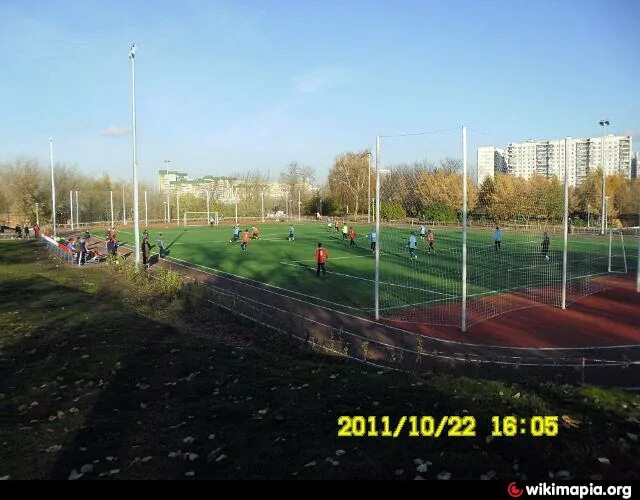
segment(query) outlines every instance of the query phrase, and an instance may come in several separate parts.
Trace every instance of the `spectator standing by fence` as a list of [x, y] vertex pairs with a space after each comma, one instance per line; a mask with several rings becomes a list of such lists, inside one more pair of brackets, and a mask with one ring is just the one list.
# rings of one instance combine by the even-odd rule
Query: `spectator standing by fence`
[[149, 266], [149, 258], [151, 247], [147, 237], [144, 237], [141, 245], [141, 249], [143, 258], [143, 265], [146, 270]]
[[87, 244], [85, 239], [84, 236], [79, 239], [78, 244], [76, 249], [77, 253], [77, 262], [78, 266], [80, 266], [84, 264], [86, 259], [87, 250]]

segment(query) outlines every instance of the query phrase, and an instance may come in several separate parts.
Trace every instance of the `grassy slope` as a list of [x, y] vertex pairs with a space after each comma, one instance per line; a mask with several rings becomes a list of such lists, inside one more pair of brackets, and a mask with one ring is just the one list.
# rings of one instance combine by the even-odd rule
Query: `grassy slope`
[[[576, 477], [639, 478], [640, 449], [634, 440], [640, 432], [640, 397], [610, 390], [527, 384], [516, 385], [441, 376], [419, 379], [404, 374], [380, 372], [307, 353], [288, 346], [286, 340], [217, 312], [201, 316], [184, 310], [181, 301], [170, 302], [148, 289], [134, 295], [105, 268], [58, 268], [35, 243], [0, 242], [0, 478], [64, 478], [87, 463], [95, 467], [83, 477], [152, 478], [181, 478], [193, 471], [196, 478], [415, 478], [415, 458], [432, 462], [423, 478], [433, 478], [446, 469], [456, 478], [478, 478], [492, 470], [501, 478], [547, 478], [550, 471], [566, 470]], [[445, 415], [465, 412], [478, 418], [478, 438], [337, 438], [338, 415]], [[491, 415], [568, 415], [583, 422], [577, 429], [561, 428], [558, 438], [497, 438], [487, 443]], [[195, 460], [168, 457], [179, 450], [199, 455]], [[598, 457], [608, 457], [612, 465], [599, 464]], [[189, 436], [196, 440], [190, 445], [182, 441]]]

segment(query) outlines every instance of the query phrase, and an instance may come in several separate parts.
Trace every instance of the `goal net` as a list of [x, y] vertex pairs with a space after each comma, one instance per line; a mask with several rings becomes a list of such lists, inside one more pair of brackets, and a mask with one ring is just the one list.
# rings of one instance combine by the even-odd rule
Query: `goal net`
[[208, 214], [207, 212], [185, 212], [183, 215], [183, 222], [184, 226], [201, 226], [218, 225], [219, 221], [218, 212], [212, 212]]
[[582, 188], [571, 168], [564, 168], [569, 164], [571, 153], [565, 140], [553, 145], [526, 143], [520, 148], [483, 147], [477, 137], [467, 142], [466, 213], [463, 209], [464, 178], [462, 174], [466, 135], [459, 129], [381, 137], [378, 164], [380, 177], [379, 196], [380, 223], [378, 236], [380, 255], [378, 269], [376, 311], [378, 318], [400, 323], [426, 323], [466, 327], [510, 311], [543, 304], [563, 308], [583, 297], [615, 285], [617, 279], [630, 271], [629, 248], [636, 248], [637, 230], [612, 228], [603, 233], [580, 219], [580, 204], [590, 208], [590, 218], [599, 203], [598, 190]]

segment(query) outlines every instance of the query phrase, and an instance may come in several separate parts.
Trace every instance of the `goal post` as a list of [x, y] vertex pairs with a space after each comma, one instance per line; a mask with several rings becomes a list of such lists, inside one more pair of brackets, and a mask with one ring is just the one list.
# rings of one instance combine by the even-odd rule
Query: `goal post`
[[[185, 212], [183, 215], [183, 222], [185, 227], [190, 226], [206, 226], [210, 225], [211, 221], [210, 217], [210, 213], [204, 212]], [[217, 212], [215, 212], [213, 220], [216, 226], [218, 222]]]

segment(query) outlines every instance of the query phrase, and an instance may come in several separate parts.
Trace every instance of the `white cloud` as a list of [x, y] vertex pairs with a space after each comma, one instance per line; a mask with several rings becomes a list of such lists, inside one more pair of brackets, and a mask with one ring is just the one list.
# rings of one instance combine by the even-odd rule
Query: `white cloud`
[[316, 93], [320, 92], [343, 85], [347, 82], [347, 77], [344, 71], [339, 68], [321, 68], [311, 71], [303, 75], [294, 78], [294, 83], [299, 93]]
[[127, 127], [111, 126], [101, 132], [101, 135], [108, 137], [120, 137], [128, 135], [131, 133], [131, 128]]

